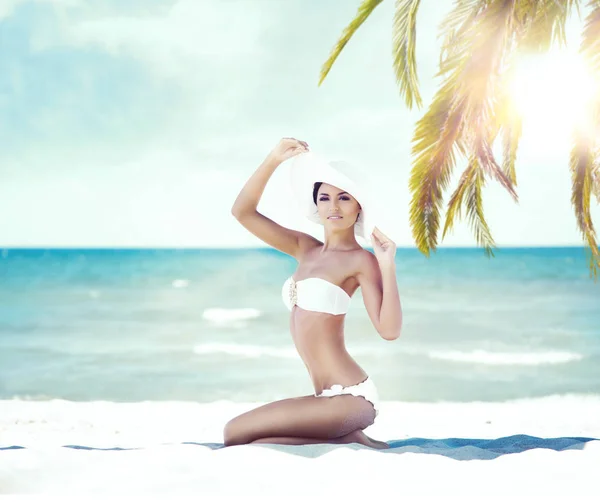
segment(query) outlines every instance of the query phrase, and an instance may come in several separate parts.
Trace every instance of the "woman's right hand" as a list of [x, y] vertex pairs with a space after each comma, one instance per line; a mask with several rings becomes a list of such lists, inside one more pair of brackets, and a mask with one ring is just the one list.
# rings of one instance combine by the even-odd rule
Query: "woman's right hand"
[[293, 138], [289, 138], [282, 138], [269, 155], [271, 159], [279, 164], [287, 160], [296, 155], [303, 153], [308, 152], [309, 148], [306, 142]]

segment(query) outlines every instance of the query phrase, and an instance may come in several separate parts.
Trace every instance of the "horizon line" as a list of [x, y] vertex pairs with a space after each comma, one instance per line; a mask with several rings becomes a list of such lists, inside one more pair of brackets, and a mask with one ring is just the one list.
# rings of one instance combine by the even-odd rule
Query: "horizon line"
[[[17, 246], [4, 246], [0, 245], [0, 250], [267, 250], [280, 251], [274, 247], [270, 246], [178, 246], [175, 245], [169, 246], [162, 245], [158, 246], [128, 246], [116, 245], [88, 246], [84, 245], [66, 246], [49, 246], [45, 245], [25, 246], [21, 245]], [[493, 247], [492, 250], [511, 249], [559, 248], [585, 249], [587, 246], [584, 244], [579, 245], [539, 244], [534, 245], [506, 245]], [[457, 249], [484, 250], [484, 247], [471, 245], [448, 245], [444, 246], [438, 246], [435, 250], [431, 250], [431, 254], [441, 249]], [[417, 246], [400, 245], [396, 245], [396, 249], [411, 250], [419, 250]], [[373, 249], [372, 246], [364, 247], [362, 248]]]

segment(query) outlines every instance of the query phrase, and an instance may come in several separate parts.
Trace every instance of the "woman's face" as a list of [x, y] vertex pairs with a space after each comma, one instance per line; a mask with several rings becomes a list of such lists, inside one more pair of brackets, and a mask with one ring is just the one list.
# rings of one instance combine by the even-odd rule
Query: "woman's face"
[[336, 228], [346, 228], [354, 226], [361, 208], [357, 200], [351, 195], [338, 187], [324, 183], [322, 183], [317, 193], [316, 203], [319, 215], [325, 226]]

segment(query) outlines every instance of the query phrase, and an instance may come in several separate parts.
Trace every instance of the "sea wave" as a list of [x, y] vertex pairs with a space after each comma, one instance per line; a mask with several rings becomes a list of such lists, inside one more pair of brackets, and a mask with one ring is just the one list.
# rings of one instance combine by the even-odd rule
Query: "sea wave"
[[213, 325], [221, 327], [245, 327], [248, 320], [257, 318], [261, 316], [262, 312], [259, 310], [251, 308], [232, 309], [218, 308], [208, 308], [203, 311], [202, 318], [208, 321]]
[[[299, 358], [297, 351], [293, 346], [281, 347], [262, 345], [253, 345], [233, 343], [212, 342], [196, 345], [193, 350], [195, 354], [206, 355], [225, 354], [235, 356], [253, 358], [268, 357]], [[379, 348], [366, 346], [349, 346], [350, 353], [354, 356], [368, 356], [381, 357], [390, 353]]]
[[526, 365], [533, 366], [551, 364], [559, 364], [576, 361], [583, 359], [582, 354], [561, 351], [539, 352], [521, 352], [517, 353], [499, 352], [491, 352], [484, 350], [474, 350], [469, 352], [459, 351], [436, 351], [428, 352], [428, 356], [433, 359], [460, 362], [467, 362], [491, 365]]
[[174, 281], [173, 279], [172, 286], [175, 288], [185, 288], [189, 286], [190, 282], [188, 279], [175, 279]]
[[204, 355], [225, 354], [235, 356], [250, 358], [270, 357], [287, 358], [298, 358], [296, 350], [292, 347], [273, 347], [257, 345], [253, 345], [230, 343], [206, 343], [194, 346], [194, 353]]

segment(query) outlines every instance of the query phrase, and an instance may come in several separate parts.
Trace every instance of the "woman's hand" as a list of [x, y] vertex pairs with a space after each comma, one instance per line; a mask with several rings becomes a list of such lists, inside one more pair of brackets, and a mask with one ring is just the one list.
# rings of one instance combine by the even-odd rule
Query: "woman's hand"
[[376, 227], [371, 234], [371, 239], [375, 255], [380, 265], [385, 265], [394, 264], [396, 248], [396, 244]]
[[303, 153], [308, 152], [308, 145], [306, 142], [298, 140], [294, 138], [286, 138], [281, 139], [274, 149], [270, 153], [268, 157], [279, 164], [296, 155]]

